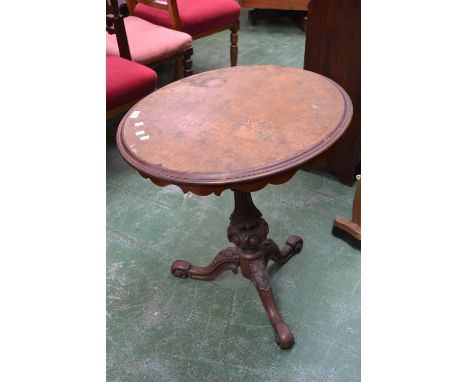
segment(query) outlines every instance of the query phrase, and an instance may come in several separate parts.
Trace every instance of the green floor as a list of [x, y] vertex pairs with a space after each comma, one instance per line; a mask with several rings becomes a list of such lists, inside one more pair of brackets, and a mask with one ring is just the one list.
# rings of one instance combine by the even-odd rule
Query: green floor
[[[354, 189], [341, 184], [330, 176], [299, 171], [287, 184], [267, 187], [252, 196], [270, 226], [270, 236], [280, 244], [291, 234], [299, 234], [304, 240], [304, 247], [301, 253], [282, 267], [270, 265], [270, 274], [277, 302], [296, 339], [293, 349], [286, 351], [280, 350], [275, 343], [272, 331], [254, 287], [239, 274], [226, 273], [214, 282], [175, 279], [168, 271], [173, 260], [184, 259], [200, 265], [206, 265], [219, 250], [229, 245], [225, 235], [229, 216], [233, 207], [233, 192], [225, 191], [220, 197], [185, 195], [175, 186], [161, 188], [144, 179], [120, 158], [112, 138], [119, 118], [107, 123], [108, 136], [107, 157], [107, 381], [342, 381], [351, 382], [360, 380], [360, 252], [330, 234], [335, 214], [350, 215]], [[254, 28], [247, 23], [247, 14], [243, 11], [239, 36], [239, 65], [254, 64], [270, 64], [303, 67], [304, 33], [288, 20], [260, 22]], [[224, 32], [194, 42], [194, 67], [195, 73], [229, 65], [229, 34]], [[172, 75], [170, 64], [158, 69], [160, 87], [169, 82]]]

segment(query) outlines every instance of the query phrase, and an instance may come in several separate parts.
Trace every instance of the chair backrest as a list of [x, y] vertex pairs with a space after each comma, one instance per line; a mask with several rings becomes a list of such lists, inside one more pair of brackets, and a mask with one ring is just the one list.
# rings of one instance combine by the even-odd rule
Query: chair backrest
[[168, 11], [172, 28], [176, 30], [181, 31], [181, 25], [177, 3], [177, 0], [126, 0], [130, 15], [132, 15], [135, 7], [137, 3], [139, 3], [158, 9]]
[[106, 16], [106, 29], [109, 34], [116, 34], [116, 37], [118, 45], [120, 56], [125, 59], [132, 60], [125, 28], [124, 20], [124, 16], [120, 12], [118, 0], [110, 0], [110, 6], [108, 1], [106, 0], [107, 15]]

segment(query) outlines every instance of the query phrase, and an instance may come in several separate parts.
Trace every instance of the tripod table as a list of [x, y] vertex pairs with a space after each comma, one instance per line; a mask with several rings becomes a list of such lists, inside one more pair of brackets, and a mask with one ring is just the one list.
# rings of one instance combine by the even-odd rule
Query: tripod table
[[154, 92], [136, 104], [122, 119], [117, 132], [117, 146], [123, 158], [143, 176], [159, 186], [176, 185], [185, 193], [190, 192], [200, 195], [219, 194], [228, 189], [234, 192], [234, 209], [227, 232], [227, 239], [235, 245], [220, 251], [209, 265], [200, 267], [183, 260], [176, 260], [170, 270], [175, 277], [202, 280], [213, 280], [223, 272], [230, 270], [236, 274], [239, 266], [243, 275], [254, 283], [274, 331], [276, 341], [283, 350], [294, 346], [294, 337], [282, 317], [275, 302], [266, 266], [269, 260], [283, 264], [300, 251], [304, 243], [299, 236], [290, 236], [281, 248], [268, 236], [268, 225], [252, 201], [251, 193], [271, 184], [280, 184], [288, 181], [302, 167], [312, 162], [316, 156], [328, 148], [344, 133], [352, 118], [352, 105], [349, 97], [339, 85], [324, 76], [300, 69], [265, 65], [255, 65], [218, 69], [202, 73], [177, 81]]

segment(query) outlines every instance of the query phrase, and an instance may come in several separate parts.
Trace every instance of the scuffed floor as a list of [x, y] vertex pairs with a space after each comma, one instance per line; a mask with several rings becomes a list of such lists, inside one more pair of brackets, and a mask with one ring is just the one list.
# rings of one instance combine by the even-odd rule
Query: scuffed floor
[[[220, 197], [185, 195], [176, 187], [159, 188], [143, 178], [123, 161], [117, 151], [113, 139], [108, 140], [107, 151], [107, 380], [112, 381], [340, 381], [352, 382], [360, 380], [360, 252], [330, 234], [335, 214], [350, 215], [354, 189], [343, 185], [327, 175], [299, 171], [288, 183], [278, 186], [269, 186], [252, 196], [270, 226], [270, 236], [281, 245], [289, 234], [298, 234], [305, 240], [302, 252], [283, 266], [271, 265], [269, 269], [276, 300], [287, 323], [295, 335], [296, 343], [292, 350], [282, 351], [275, 345], [273, 332], [254, 287], [239, 274], [226, 273], [213, 282], [175, 279], [169, 272], [171, 263], [177, 259], [185, 259], [197, 265], [207, 265], [217, 252], [229, 245], [225, 235], [229, 216], [233, 207], [232, 191], [225, 191]], [[243, 11], [239, 36], [239, 64], [272, 64], [301, 67], [303, 62], [304, 33], [287, 20], [259, 22], [255, 28], [249, 25]], [[194, 73], [229, 65], [229, 36], [226, 32], [194, 41]], [[161, 85], [167, 83], [172, 76], [170, 64], [158, 69]], [[113, 137], [118, 120], [107, 123], [108, 136]]]

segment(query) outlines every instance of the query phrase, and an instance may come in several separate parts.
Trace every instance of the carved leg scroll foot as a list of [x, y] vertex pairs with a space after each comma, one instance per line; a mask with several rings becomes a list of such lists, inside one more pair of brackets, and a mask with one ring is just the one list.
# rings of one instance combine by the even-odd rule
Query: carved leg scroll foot
[[249, 262], [250, 277], [256, 288], [265, 310], [273, 327], [276, 342], [280, 347], [282, 349], [290, 349], [294, 344], [294, 339], [293, 335], [283, 320], [276, 305], [272, 291], [271, 283], [266, 270], [265, 262], [263, 258], [259, 258]]
[[170, 273], [179, 278], [189, 278], [201, 280], [213, 280], [222, 273], [229, 270], [236, 274], [241, 267], [242, 275], [253, 282], [273, 328], [276, 342], [282, 349], [290, 349], [294, 344], [294, 337], [287, 325], [283, 320], [276, 304], [273, 294], [270, 280], [266, 268], [268, 261], [272, 260], [279, 264], [284, 264], [293, 256], [301, 251], [303, 242], [299, 236], [290, 236], [285, 244], [281, 249], [272, 239], [267, 239], [269, 231], [267, 222], [263, 219], [260, 211], [255, 207], [250, 193], [234, 190], [235, 207], [230, 219], [230, 224], [227, 231], [228, 240], [237, 246], [225, 249], [219, 253], [207, 267], [196, 267], [186, 261], [180, 260], [173, 262]]
[[237, 275], [239, 264], [239, 258], [235, 247], [231, 247], [225, 249], [218, 253], [218, 254], [208, 266], [204, 267], [197, 267], [186, 261], [182, 260], [178, 260], [173, 263], [171, 267], [171, 271], [172, 275], [178, 278], [189, 278], [208, 281], [215, 280], [221, 273], [230, 270]]
[[300, 252], [303, 246], [303, 240], [299, 236], [293, 235], [288, 238], [285, 245], [280, 249], [276, 243], [271, 239], [266, 239], [262, 245], [265, 256], [265, 260], [267, 264], [270, 259], [279, 264], [283, 264], [287, 262], [291, 257]]

